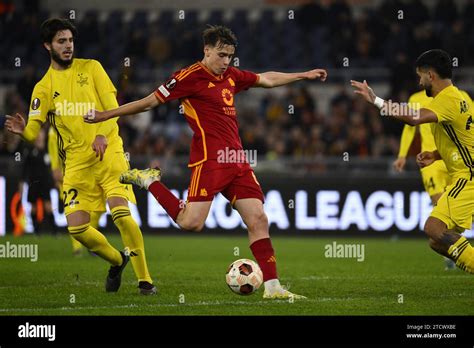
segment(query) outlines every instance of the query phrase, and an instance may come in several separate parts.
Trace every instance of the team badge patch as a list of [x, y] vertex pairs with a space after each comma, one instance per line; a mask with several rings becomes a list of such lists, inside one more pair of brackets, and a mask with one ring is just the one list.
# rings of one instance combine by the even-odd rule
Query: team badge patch
[[39, 98], [35, 98], [32, 102], [31, 107], [32, 110], [37, 110], [40, 106], [40, 100]]
[[170, 90], [174, 88], [176, 84], [177, 80], [173, 78], [166, 82], [165, 87], [166, 85], [166, 88]]

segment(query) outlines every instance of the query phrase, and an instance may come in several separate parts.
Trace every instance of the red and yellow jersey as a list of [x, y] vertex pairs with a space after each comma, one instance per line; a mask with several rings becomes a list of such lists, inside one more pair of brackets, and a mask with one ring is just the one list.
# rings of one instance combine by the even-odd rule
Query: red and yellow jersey
[[217, 159], [221, 151], [242, 149], [241, 140], [239, 136], [237, 114], [234, 102], [234, 96], [238, 93], [253, 86], [258, 80], [258, 75], [252, 72], [240, 70], [230, 66], [224, 74], [217, 76], [205, 67], [200, 61], [173, 74], [167, 82], [159, 86], [154, 92], [156, 97], [163, 103], [173, 100], [179, 99], [184, 109], [184, 113], [187, 121], [194, 133], [191, 146], [189, 168], [211, 159]]

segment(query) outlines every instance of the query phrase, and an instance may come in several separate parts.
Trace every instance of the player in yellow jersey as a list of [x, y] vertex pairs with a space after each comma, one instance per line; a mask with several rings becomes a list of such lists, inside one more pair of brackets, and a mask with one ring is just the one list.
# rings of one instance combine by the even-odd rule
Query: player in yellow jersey
[[[417, 129], [419, 130], [421, 139], [421, 151], [435, 151], [436, 147], [433, 136], [431, 132], [430, 124], [424, 124], [414, 127], [406, 124], [403, 129], [400, 144], [400, 148], [397, 160], [393, 164], [394, 168], [399, 172], [403, 170], [405, 166], [407, 153], [415, 136]], [[435, 204], [444, 191], [445, 187], [451, 182], [445, 165], [443, 161], [436, 161], [433, 165], [425, 167], [420, 170], [424, 187], [431, 199], [433, 204]], [[427, 96], [424, 90], [415, 93], [408, 99], [408, 106], [412, 109], [417, 110], [429, 104], [433, 98]]]
[[452, 83], [452, 63], [450, 55], [443, 50], [435, 49], [422, 53], [416, 61], [416, 72], [420, 79], [420, 86], [424, 88], [428, 97], [434, 97], [430, 103], [418, 110], [404, 108], [401, 104], [390, 101], [385, 101], [377, 96], [366, 82], [351, 81], [351, 85], [355, 88], [354, 92], [379, 108], [382, 115], [395, 118], [413, 126], [426, 123], [430, 124], [437, 150], [421, 152], [417, 157], [417, 163], [422, 167], [426, 167], [439, 160], [443, 160], [450, 176], [451, 182], [439, 199], [425, 225], [424, 230], [429, 238], [431, 248], [440, 254], [452, 259], [459, 268], [470, 273], [474, 273], [474, 249], [466, 238], [460, 234], [471, 227], [474, 210], [474, 128], [472, 111], [469, 102], [461, 92]]
[[[47, 146], [50, 159], [50, 164], [55, 185], [60, 194], [58, 199], [62, 200], [63, 184], [63, 164], [59, 155], [58, 144], [58, 138], [56, 132], [51, 125], [48, 132], [48, 142]], [[103, 195], [98, 195], [97, 200], [93, 201], [97, 206], [90, 211], [90, 224], [93, 228], [98, 229], [100, 216], [105, 212], [105, 204]], [[78, 256], [82, 255], [83, 245], [71, 235], [70, 236], [72, 244], [73, 255]]]
[[[28, 125], [21, 115], [7, 116], [6, 127], [9, 131], [20, 135], [29, 142], [35, 139], [43, 123], [48, 120], [58, 134], [58, 152], [64, 165], [63, 200], [70, 234], [90, 250], [107, 261], [112, 265], [106, 279], [106, 292], [116, 292], [120, 286], [122, 272], [131, 256], [131, 261], [139, 282], [139, 291], [143, 294], [156, 294], [156, 288], [153, 284], [147, 268], [143, 239], [140, 229], [131, 216], [128, 204], [129, 197], [133, 197], [132, 187], [118, 183], [120, 173], [130, 168], [124, 154], [122, 141], [118, 133], [118, 126], [115, 120], [97, 125], [88, 125], [83, 122], [82, 115], [93, 106], [101, 110], [117, 108], [116, 90], [110, 79], [98, 61], [87, 59], [74, 59], [74, 40], [77, 32], [74, 26], [67, 20], [53, 18], [44, 22], [40, 28], [44, 46], [50, 54], [51, 66], [41, 80], [35, 86], [31, 100]], [[120, 252], [109, 244], [104, 235], [90, 224], [90, 213], [95, 208], [99, 194], [108, 201], [114, 223], [119, 230], [126, 249], [129, 253]]]
[[[405, 124], [401, 137], [398, 157], [393, 164], [394, 169], [399, 172], [403, 171], [406, 163], [406, 157], [417, 130], [420, 132], [421, 146], [421, 152], [429, 151], [432, 152], [437, 150], [429, 122], [415, 127]], [[422, 180], [425, 190], [429, 195], [434, 206], [451, 181], [444, 161], [435, 161], [431, 166], [426, 166], [420, 169]], [[429, 104], [434, 98], [426, 96], [426, 91], [422, 90], [411, 95], [408, 101], [408, 106], [412, 109], [417, 110]], [[455, 268], [455, 264], [450, 259], [446, 258], [446, 270]], [[472, 105], [472, 101], [469, 95], [464, 90], [459, 90], [469, 104]], [[466, 231], [463, 235], [469, 238], [470, 231]]]

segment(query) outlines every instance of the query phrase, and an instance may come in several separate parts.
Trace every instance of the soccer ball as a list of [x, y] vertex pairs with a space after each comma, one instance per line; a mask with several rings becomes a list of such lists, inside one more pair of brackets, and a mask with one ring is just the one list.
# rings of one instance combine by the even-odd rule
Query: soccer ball
[[240, 295], [247, 295], [251, 294], [257, 290], [262, 285], [263, 281], [263, 275], [261, 270], [257, 263], [251, 260], [247, 259], [240, 259], [233, 262], [229, 267], [226, 274], [226, 280], [227, 284], [232, 291]]

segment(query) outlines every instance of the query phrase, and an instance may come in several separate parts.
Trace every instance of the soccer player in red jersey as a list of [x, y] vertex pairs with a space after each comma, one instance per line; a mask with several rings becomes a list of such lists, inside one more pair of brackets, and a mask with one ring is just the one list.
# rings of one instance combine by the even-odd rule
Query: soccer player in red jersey
[[222, 158], [225, 153], [241, 154], [243, 150], [238, 131], [237, 113], [234, 104], [234, 96], [238, 93], [252, 87], [272, 88], [307, 79], [325, 81], [327, 74], [325, 70], [319, 69], [298, 73], [268, 72], [257, 74], [230, 66], [237, 44], [237, 39], [230, 29], [223, 26], [211, 26], [203, 32], [204, 50], [204, 58], [194, 64], [175, 73], [152, 93], [143, 99], [123, 105], [116, 109], [100, 112], [92, 109], [84, 118], [85, 122], [93, 123], [104, 121], [110, 118], [140, 113], [172, 100], [180, 99], [186, 119], [194, 133], [192, 141], [189, 165], [191, 177], [186, 204], [173, 195], [167, 187], [160, 182], [161, 174], [159, 169], [133, 170], [123, 173], [120, 179], [122, 183], [132, 183], [151, 192], [175, 222], [184, 230], [199, 231], [204, 227], [214, 196], [220, 192], [228, 199], [241, 216], [248, 229], [250, 248], [263, 273], [265, 290], [263, 298], [305, 298], [304, 296], [293, 294], [281, 286], [277, 275], [275, 255], [269, 235], [268, 220], [263, 208], [264, 196], [260, 186], [249, 163], [238, 156], [229, 156]]

